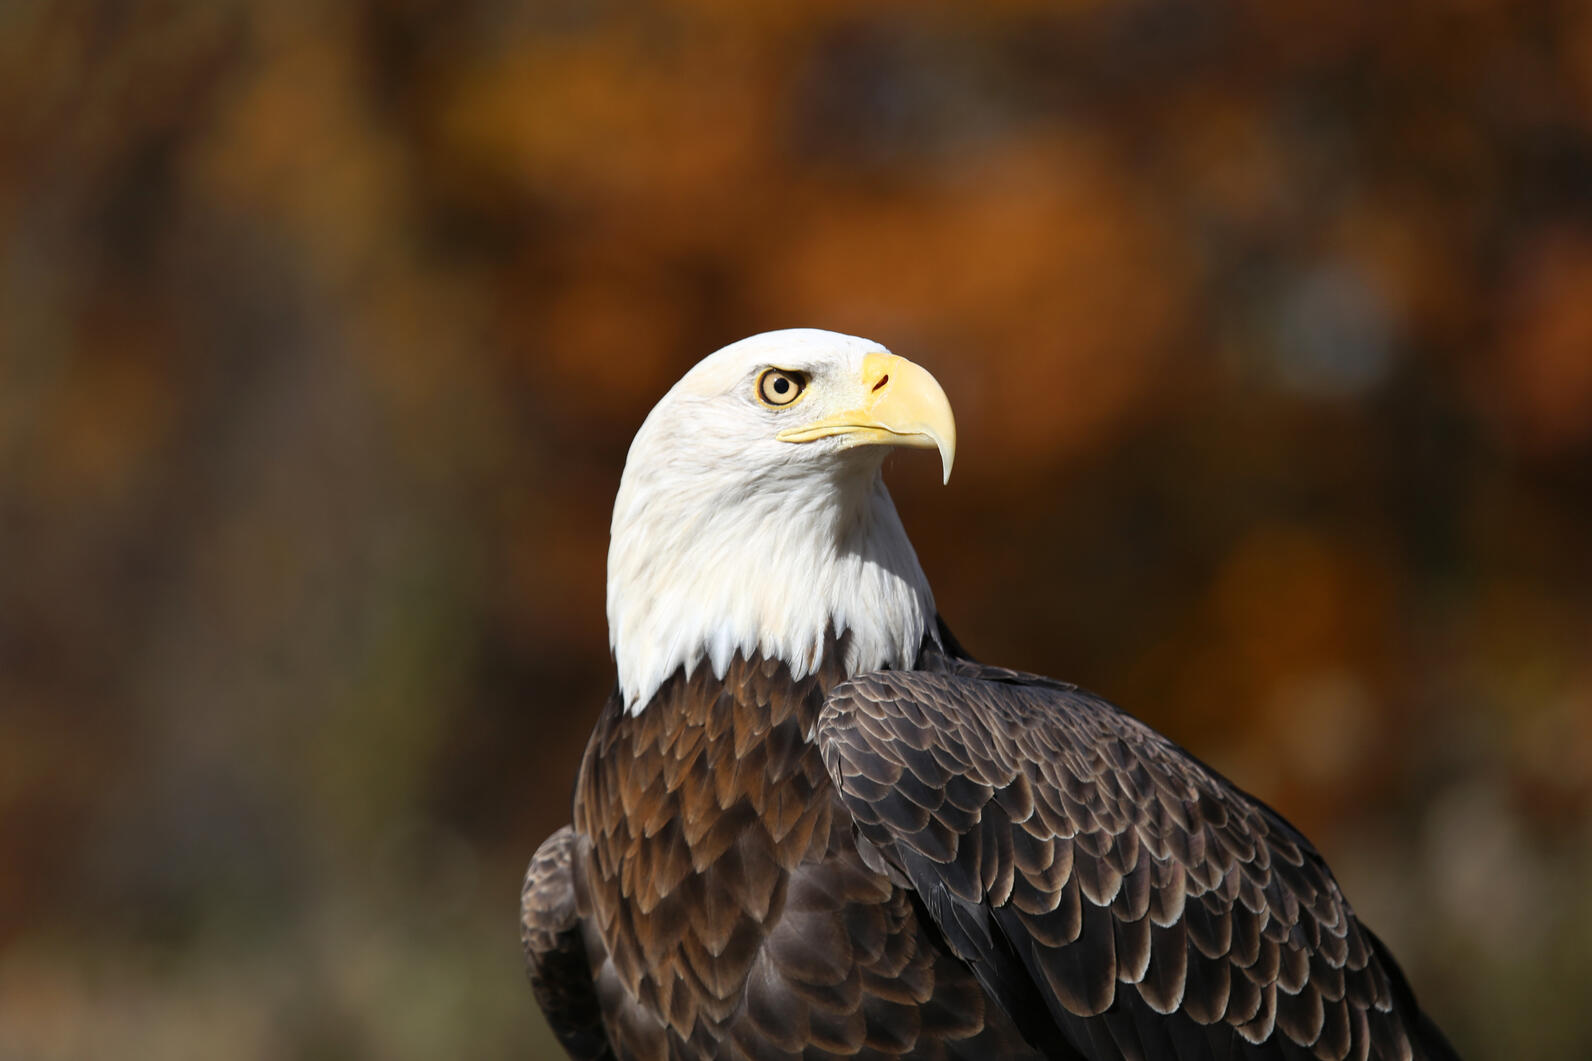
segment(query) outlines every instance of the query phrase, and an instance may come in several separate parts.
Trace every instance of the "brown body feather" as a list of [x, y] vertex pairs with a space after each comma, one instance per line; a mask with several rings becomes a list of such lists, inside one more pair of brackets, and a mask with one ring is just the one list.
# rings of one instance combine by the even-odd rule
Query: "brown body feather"
[[[637, 716], [610, 702], [591, 739], [576, 790], [573, 832], [554, 835], [568, 859], [539, 879], [561, 902], [526, 903], [527, 952], [542, 1003], [574, 1058], [591, 1059], [590, 1015], [600, 1013], [608, 1049], [622, 1061], [728, 1058], [1200, 1059], [1205, 1058], [1451, 1058], [1451, 1050], [1417, 1008], [1396, 966], [1354, 916], [1318, 854], [1283, 820], [1128, 715], [1069, 686], [960, 661], [928, 646], [917, 670], [845, 677], [831, 670], [795, 682], [780, 662], [737, 659], [721, 681], [704, 668], [670, 680]], [[570, 961], [577, 929], [585, 953]]]
[[843, 676], [825, 670], [798, 683], [780, 662], [736, 660], [721, 681], [706, 668], [668, 682], [638, 716], [609, 705], [589, 744], [577, 788], [574, 823], [583, 840], [574, 875], [596, 988], [615, 1054], [626, 1061], [741, 1057], [759, 1059], [814, 1057], [1016, 1059], [1036, 1056], [998, 1007], [989, 1005], [975, 978], [920, 918], [910, 892], [864, 864], [818, 748], [808, 740], [828, 691]]
[[533, 991], [560, 1043], [575, 1061], [612, 1061], [613, 1057], [593, 987], [593, 980], [577, 906], [571, 864], [578, 840], [571, 826], [563, 826], [541, 845], [528, 867], [521, 895], [521, 940]]

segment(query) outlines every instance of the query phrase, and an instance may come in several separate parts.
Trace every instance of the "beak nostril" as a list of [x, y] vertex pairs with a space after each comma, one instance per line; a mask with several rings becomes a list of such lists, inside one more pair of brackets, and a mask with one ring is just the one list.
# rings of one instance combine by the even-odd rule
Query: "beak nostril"
[[889, 380], [889, 375], [886, 374], [879, 379], [872, 389], [873, 392], [877, 392], [881, 388], [887, 384]]

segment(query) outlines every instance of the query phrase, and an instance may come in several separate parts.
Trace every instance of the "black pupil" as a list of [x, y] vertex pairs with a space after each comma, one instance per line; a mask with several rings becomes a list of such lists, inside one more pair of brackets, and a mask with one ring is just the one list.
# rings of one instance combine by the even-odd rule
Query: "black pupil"
[[772, 384], [772, 387], [776, 394], [783, 395], [790, 389], [791, 385], [790, 381], [784, 377], [776, 377]]

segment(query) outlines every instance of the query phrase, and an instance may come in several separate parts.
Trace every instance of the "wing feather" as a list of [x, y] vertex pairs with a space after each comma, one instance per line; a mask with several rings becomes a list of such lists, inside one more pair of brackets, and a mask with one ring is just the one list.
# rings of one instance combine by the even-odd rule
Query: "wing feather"
[[595, 984], [580, 930], [571, 864], [576, 835], [567, 824], [547, 839], [537, 851], [528, 868], [521, 894], [521, 939], [529, 977], [534, 992], [557, 1039], [576, 1061], [612, 1061], [614, 1054], [603, 1025]]
[[1357, 921], [1319, 854], [1284, 820], [1132, 717], [1071, 686], [958, 660], [937, 671], [879, 672], [858, 676], [833, 690], [816, 727], [823, 758], [860, 835], [890, 869], [910, 882], [954, 953], [969, 963], [992, 997], [1012, 1009], [1014, 997], [1042, 1000], [1053, 1027], [1075, 1051], [1094, 1059], [1153, 1058], [1453, 1058], [1452, 1050], [1417, 1007], [1395, 964]]

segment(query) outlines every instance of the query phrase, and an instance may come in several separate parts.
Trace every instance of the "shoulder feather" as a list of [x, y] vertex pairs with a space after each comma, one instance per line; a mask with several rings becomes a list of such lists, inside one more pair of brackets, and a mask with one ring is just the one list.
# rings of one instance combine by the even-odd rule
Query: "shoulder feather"
[[1147, 726], [1093, 695], [1049, 680], [954, 659], [938, 672], [877, 672], [858, 676], [834, 689], [818, 721], [817, 736], [828, 769], [863, 838], [912, 883], [952, 947], [979, 975], [992, 995], [1011, 1007], [1012, 983], [1021, 977], [1042, 997], [1053, 1025], [1086, 1057], [1447, 1058], [1454, 1054], [1416, 1005], [1395, 964], [1360, 925], [1320, 855], [1285, 820]]

